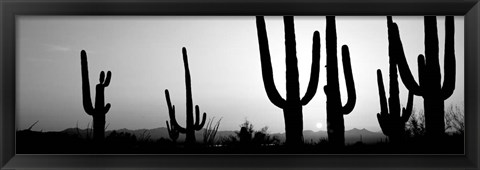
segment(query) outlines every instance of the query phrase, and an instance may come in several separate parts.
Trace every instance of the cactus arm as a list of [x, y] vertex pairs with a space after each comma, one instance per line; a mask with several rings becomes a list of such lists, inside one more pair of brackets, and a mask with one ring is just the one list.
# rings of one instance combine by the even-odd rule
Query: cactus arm
[[261, 61], [262, 75], [265, 89], [268, 97], [271, 102], [276, 106], [280, 108], [283, 108], [286, 104], [286, 102], [281, 96], [278, 92], [275, 85], [273, 77], [273, 73], [268, 44], [268, 40], [264, 18], [263, 16], [257, 16], [256, 19], [257, 30], [259, 45]]
[[312, 55], [312, 62], [310, 80], [306, 93], [302, 99], [301, 100], [301, 104], [304, 105], [308, 104], [309, 102], [314, 96], [317, 90], [319, 78], [320, 70], [320, 36], [318, 31], [315, 31], [313, 36]]
[[378, 69], [377, 72], [377, 81], [379, 92], [380, 104], [381, 112], [379, 113], [377, 113], [377, 117], [378, 121], [383, 133], [388, 136], [390, 135], [389, 125], [389, 118], [387, 101], [386, 97], [385, 90], [383, 82], [383, 77], [380, 69]]
[[195, 118], [194, 127], [197, 127], [199, 125], [200, 113], [199, 107], [197, 104], [195, 107]]
[[388, 107], [387, 102], [384, 85], [383, 82], [382, 74], [380, 69], [378, 69], [377, 72], [377, 81], [379, 90], [379, 94], [381, 111], [380, 113], [377, 113], [377, 118], [382, 131], [386, 136], [390, 136], [391, 135], [390, 116], [388, 113]]
[[387, 16], [388, 39], [389, 43], [389, 56], [393, 56], [396, 60], [398, 67], [401, 79], [405, 86], [416, 95], [422, 95], [422, 92], [420, 87], [415, 80], [410, 70], [407, 62], [405, 58], [405, 55], [399, 33], [398, 25], [392, 21], [392, 17], [391, 16]]
[[171, 132], [172, 129], [171, 129], [168, 121], [166, 121], [167, 130], [169, 133], [169, 134], [171, 138], [171, 134], [172, 130]]
[[100, 81], [98, 85], [97, 86], [102, 90], [97, 90], [98, 95], [100, 95], [98, 99], [96, 99], [96, 103], [97, 101], [99, 105], [98, 107], [102, 109], [100, 112], [104, 114], [106, 114], [109, 110], [111, 106], [110, 102], [103, 106], [104, 100], [104, 91], [105, 87], [107, 87], [110, 82], [111, 74], [112, 73], [110, 71], [108, 71], [106, 80], [105, 77], [104, 71], [101, 71], [100, 76]]
[[193, 126], [196, 127], [199, 125], [200, 121], [200, 107], [197, 105], [195, 105], [195, 121]]
[[206, 113], [203, 113], [202, 121], [200, 122], [199, 123], [200, 112], [199, 107], [197, 104], [195, 108], [196, 119], [194, 127], [195, 131], [196, 129], [197, 131], [202, 129], [205, 123], [206, 119]]
[[381, 112], [382, 114], [387, 113], [388, 113], [388, 109], [386, 97], [385, 90], [383, 82], [382, 73], [380, 69], [378, 69], [377, 72], [377, 80], [379, 92], [380, 104]]
[[83, 103], [83, 107], [85, 111], [88, 115], [92, 115], [94, 113], [94, 109], [92, 103], [90, 93], [90, 88], [88, 72], [88, 66], [87, 55], [85, 51], [83, 49], [81, 52], [81, 67], [82, 85], [82, 89]]
[[419, 81], [419, 85], [421, 88], [423, 84], [424, 86], [427, 81], [428, 83], [428, 78], [429, 78], [426, 74], [426, 67], [425, 58], [421, 53], [418, 57], [417, 61], [418, 65], [418, 71]]
[[448, 99], [453, 93], [453, 92], [455, 88], [455, 82], [456, 66], [454, 46], [454, 20], [453, 16], [446, 16], [445, 23], [445, 47], [444, 68], [444, 80], [441, 92], [444, 100]]
[[111, 72], [109, 71], [108, 70], [107, 75], [105, 81], [103, 82], [103, 86], [106, 87], [108, 87], [110, 83], [111, 77]]
[[405, 109], [404, 107], [402, 110], [402, 119], [404, 123], [408, 121], [412, 113], [413, 107], [413, 95], [415, 95], [411, 92], [409, 92], [407, 101], [407, 105]]
[[174, 105], [171, 104], [170, 97], [168, 90], [167, 88], [165, 91], [166, 101], [167, 99], [167, 104], [169, 112], [170, 122], [171, 120], [171, 125], [177, 127], [174, 129], [176, 129], [181, 133], [186, 133], [186, 129], [180, 126], [177, 122], [175, 116], [175, 109]]
[[349, 114], [354, 108], [356, 101], [356, 94], [354, 82], [352, 72], [350, 61], [350, 57], [348, 47], [347, 45], [343, 45], [342, 48], [342, 59], [346, 84], [348, 96], [347, 103], [342, 107], [342, 111], [341, 112], [345, 115]]
[[168, 121], [166, 121], [167, 129], [169, 136], [173, 141], [177, 140], [179, 135], [179, 131], [177, 129], [176, 130], [174, 126], [170, 126]]
[[104, 71], [101, 71], [99, 78], [99, 84], [103, 84], [103, 83], [105, 80], [105, 75]]
[[325, 85], [323, 89], [324, 89], [325, 94], [328, 95], [329, 93], [329, 91], [327, 85]]
[[111, 107], [111, 104], [109, 103], [107, 103], [103, 109], [105, 115], [107, 113]]
[[202, 117], [202, 121], [199, 125], [198, 128], [199, 126], [198, 130], [202, 129], [206, 121], [206, 113], [204, 112]]
[[391, 134], [391, 132], [390, 123], [388, 118], [388, 114], [381, 113], [377, 113], [377, 118], [382, 131], [386, 136], [390, 136]]

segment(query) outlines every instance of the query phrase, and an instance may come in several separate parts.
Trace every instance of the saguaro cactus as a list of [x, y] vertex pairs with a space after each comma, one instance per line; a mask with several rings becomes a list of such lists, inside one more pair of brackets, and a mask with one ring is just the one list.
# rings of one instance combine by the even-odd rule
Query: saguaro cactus
[[399, 90], [397, 77], [397, 69], [395, 64], [392, 58], [390, 58], [390, 96], [388, 100], [388, 107], [383, 82], [382, 74], [380, 69], [377, 70], [377, 80], [378, 84], [380, 101], [381, 111], [377, 116], [380, 126], [384, 134], [389, 137], [390, 141], [393, 143], [399, 143], [404, 135], [405, 133], [405, 124], [409, 119], [411, 115], [412, 111], [413, 103], [413, 93], [409, 91], [407, 102], [407, 107], [402, 109], [402, 114], [400, 117], [400, 107]]
[[86, 51], [82, 50], [81, 53], [81, 64], [82, 86], [83, 106], [86, 113], [93, 117], [93, 137], [95, 142], [100, 142], [104, 140], [105, 126], [105, 117], [111, 106], [110, 102], [105, 105], [104, 93], [105, 89], [110, 83], [111, 77], [111, 73], [109, 70], [105, 79], [105, 71], [101, 71], [100, 75], [99, 84], [96, 85], [95, 108], [92, 105], [90, 94], [90, 89], [88, 69], [88, 64]]
[[175, 116], [175, 106], [171, 104], [170, 97], [168, 89], [165, 90], [165, 94], [167, 102], [172, 129], [178, 130], [178, 132], [186, 134], [186, 141], [185, 141], [187, 145], [191, 145], [196, 142], [195, 135], [195, 131], [198, 131], [202, 129], [205, 123], [206, 117], [206, 113], [203, 113], [202, 121], [199, 120], [200, 116], [200, 112], [198, 104], [195, 107], [195, 122], [193, 115], [193, 104], [191, 86], [191, 81], [189, 68], [186, 48], [184, 47], [182, 50], [184, 63], [185, 73], [186, 97], [186, 127], [181, 127], [177, 122]]
[[320, 53], [320, 36], [318, 31], [315, 31], [313, 37], [312, 58], [312, 62], [310, 80], [305, 96], [300, 100], [300, 94], [298, 77], [299, 77], [296, 54], [296, 45], [295, 38], [294, 21], [293, 16], [284, 16], [285, 34], [286, 62], [286, 99], [283, 99], [276, 89], [273, 77], [270, 55], [265, 23], [263, 16], [257, 16], [256, 20], [260, 54], [263, 80], [265, 89], [268, 97], [273, 104], [278, 107], [283, 109], [284, 115], [286, 138], [286, 145], [298, 145], [303, 143], [303, 123], [302, 106], [308, 104], [315, 94], [316, 93], [319, 77]]
[[456, 73], [454, 46], [454, 20], [453, 16], [446, 16], [445, 25], [445, 39], [444, 76], [443, 87], [441, 83], [441, 75], [439, 61], [439, 47], [436, 16], [424, 16], [425, 36], [425, 57], [421, 53], [418, 57], [418, 62], [419, 84], [415, 81], [406, 60], [397, 24], [392, 21], [392, 17], [388, 15], [387, 22], [389, 41], [389, 53], [396, 58], [401, 79], [406, 88], [418, 96], [422, 96], [424, 100], [425, 122], [427, 135], [434, 139], [445, 134], [444, 109], [444, 100], [448, 99], [453, 94], [455, 87], [455, 71]]
[[337, 60], [337, 48], [336, 25], [334, 16], [326, 16], [326, 35], [327, 61], [327, 84], [324, 88], [327, 101], [327, 127], [329, 143], [330, 143], [336, 146], [343, 146], [345, 142], [344, 131], [345, 131], [343, 115], [349, 114], [354, 108], [356, 101], [356, 95], [350, 60], [349, 52], [347, 44], [342, 46], [342, 59], [347, 90], [348, 98], [346, 105], [342, 106], [341, 97], [339, 87], [339, 82]]

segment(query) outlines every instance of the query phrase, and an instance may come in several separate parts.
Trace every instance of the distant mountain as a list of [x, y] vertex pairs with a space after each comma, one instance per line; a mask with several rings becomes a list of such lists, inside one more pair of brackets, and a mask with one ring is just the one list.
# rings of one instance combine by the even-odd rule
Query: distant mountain
[[385, 141], [387, 137], [381, 132], [372, 132], [365, 129], [359, 129], [355, 128], [350, 130], [345, 131], [345, 137], [346, 143], [354, 143], [360, 141], [364, 143], [376, 143], [381, 141]]
[[[352, 144], [357, 142], [370, 143], [376, 143], [381, 141], [385, 141], [386, 137], [382, 132], [372, 132], [365, 129], [359, 129], [355, 128], [350, 130], [345, 131], [345, 138], [346, 144]], [[156, 140], [162, 138], [170, 139], [169, 138], [168, 132], [166, 127], [159, 127], [161, 128], [147, 129], [139, 129], [135, 130], [123, 129], [114, 130], [118, 133], [124, 132], [134, 134], [138, 138], [143, 137], [150, 136], [150, 139]], [[311, 130], [305, 130], [303, 133], [305, 142], [317, 142], [322, 139], [328, 140], [328, 135], [326, 131], [319, 131], [315, 132]], [[68, 128], [60, 132], [76, 135], [80, 134], [83, 138], [87, 136], [87, 129]], [[217, 131], [217, 139], [221, 139], [223, 137], [236, 136], [235, 131]], [[286, 141], [285, 140], [285, 133], [274, 133], [269, 135], [276, 137], [282, 142]], [[203, 130], [195, 132], [197, 141], [203, 141]], [[180, 134], [178, 141], [184, 141], [185, 138], [185, 134]], [[106, 137], [113, 131], [111, 130], [106, 131]], [[88, 133], [92, 134], [91, 129]]]

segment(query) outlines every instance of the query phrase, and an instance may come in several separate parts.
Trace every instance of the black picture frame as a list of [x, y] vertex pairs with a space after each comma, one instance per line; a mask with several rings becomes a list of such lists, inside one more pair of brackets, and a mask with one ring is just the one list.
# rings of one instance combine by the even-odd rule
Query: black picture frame
[[[480, 156], [479, 138], [480, 120], [478, 115], [479, 99], [478, 91], [479, 63], [479, 35], [480, 5], [477, 0], [299, 0], [174, 0], [106, 0], [102, 1], [80, 0], [0, 0], [1, 37], [0, 80], [1, 113], [0, 120], [0, 169], [26, 169], [30, 168], [49, 169], [60, 168], [58, 169], [73, 168], [81, 169], [90, 168], [125, 168], [136, 169], [147, 168], [170, 169], [318, 169], [374, 169], [480, 169]], [[15, 43], [15, 18], [20, 15], [196, 15], [350, 15], [465, 15], [465, 114], [466, 128], [465, 155], [174, 155], [19, 155], [15, 154]]]

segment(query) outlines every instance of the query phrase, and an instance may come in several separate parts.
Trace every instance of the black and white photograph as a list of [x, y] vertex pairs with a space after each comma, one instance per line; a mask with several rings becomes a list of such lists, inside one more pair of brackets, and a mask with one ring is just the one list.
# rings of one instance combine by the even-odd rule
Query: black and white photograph
[[172, 16], [101, 16], [23, 15], [16, 18], [15, 150], [17, 154], [261, 154], [271, 155], [292, 154], [363, 154], [440, 155], [465, 154], [465, 53], [464, 16], [429, 15], [425, 16]]

